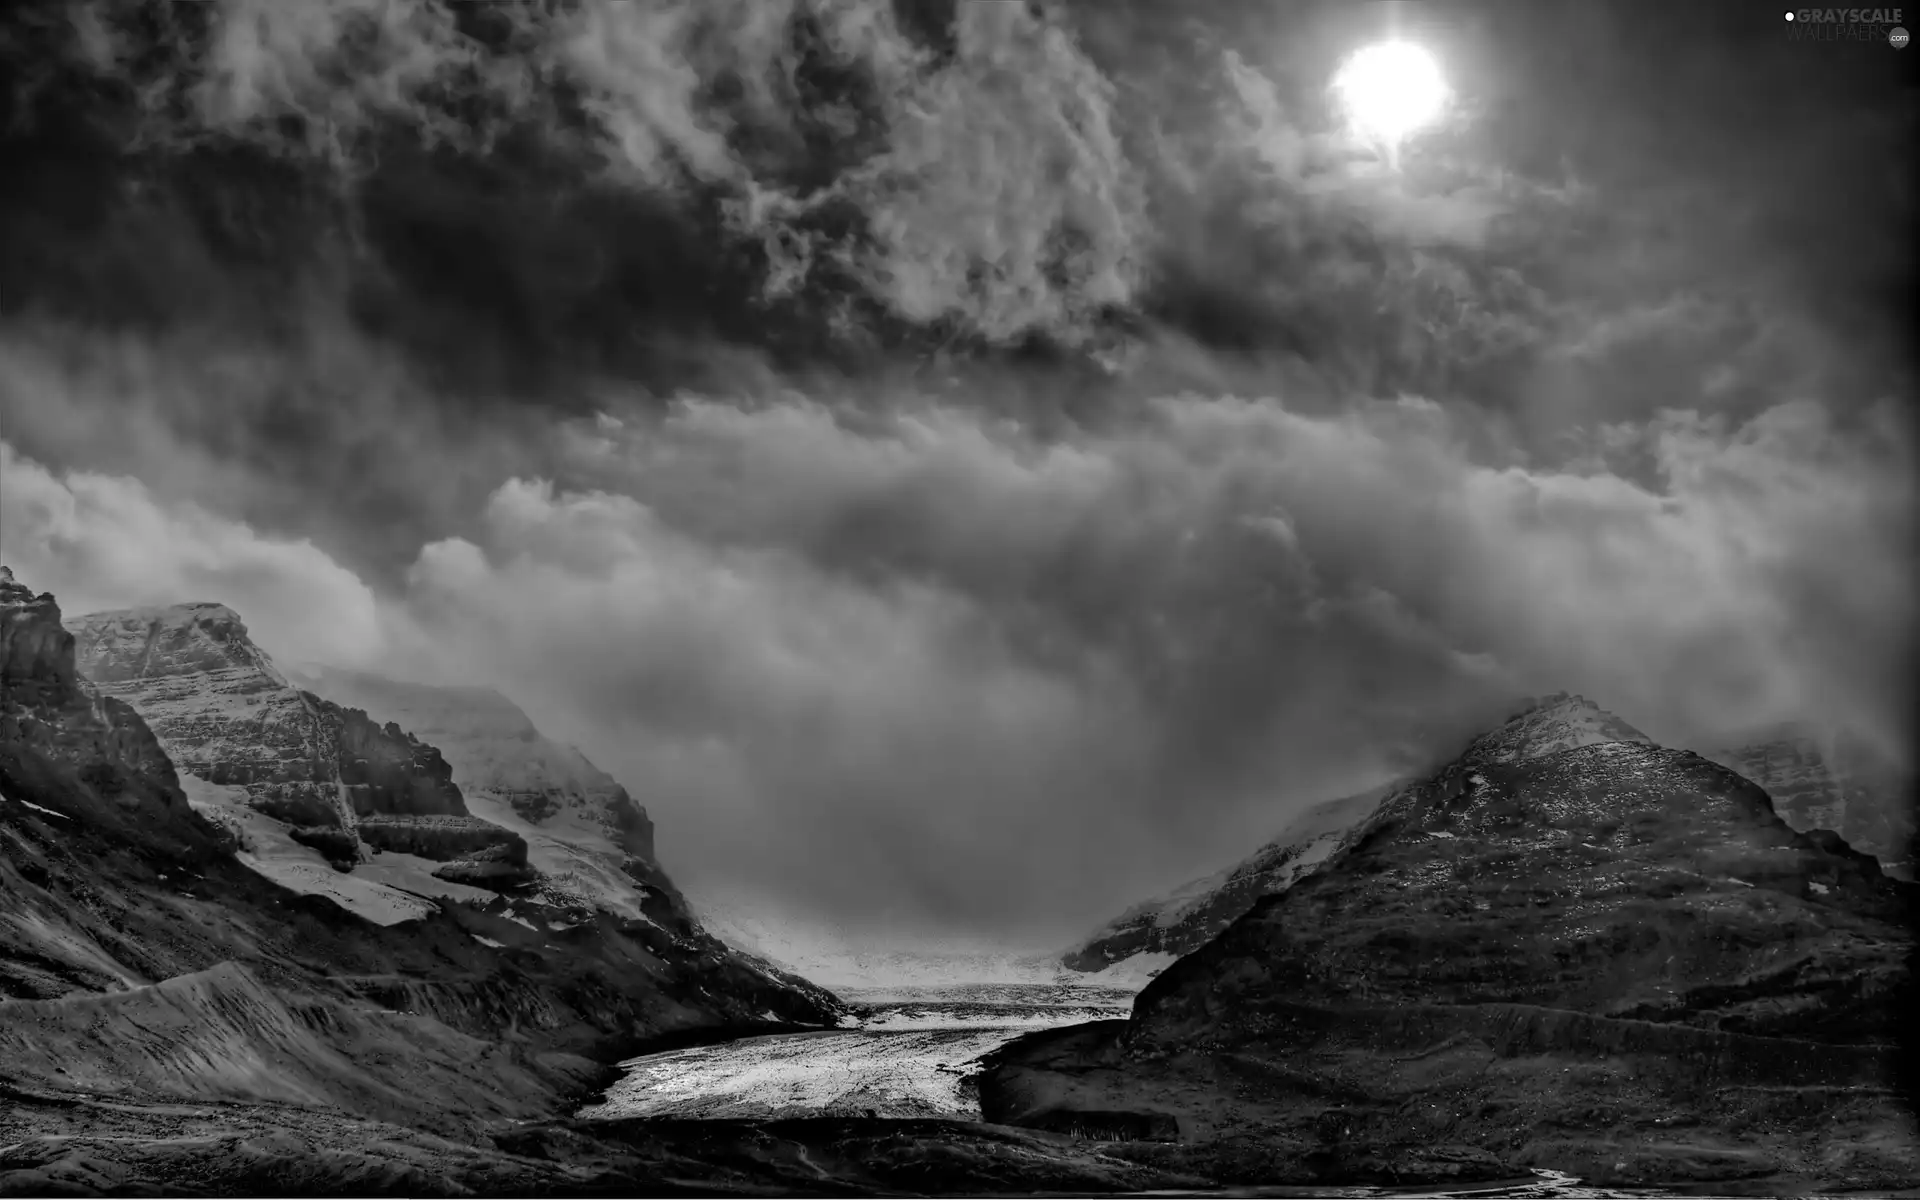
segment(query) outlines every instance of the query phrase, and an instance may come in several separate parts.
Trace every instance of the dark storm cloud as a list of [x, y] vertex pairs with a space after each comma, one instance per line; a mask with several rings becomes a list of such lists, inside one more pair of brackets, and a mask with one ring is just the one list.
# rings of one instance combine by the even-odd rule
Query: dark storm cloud
[[[1910, 600], [1910, 374], [1887, 293], [1911, 201], [1884, 168], [1912, 130], [1911, 102], [1850, 45], [1806, 45], [1653, 7], [736, 3], [459, 7], [352, 4], [47, 8], [7, 37], [55, 69], [25, 74], [5, 182], [0, 540], [10, 565], [75, 609], [215, 596], [238, 607], [276, 653], [498, 685], [620, 777], [656, 812], [670, 867], [838, 917], [1069, 933], [1150, 889], [1236, 857], [1300, 803], [1408, 767], [1470, 730], [1517, 691], [1581, 690], [1663, 737], [1791, 716], [1833, 717], [1899, 752]], [[1339, 55], [1393, 27], [1436, 47], [1462, 94], [1451, 116], [1389, 166], [1344, 135], [1324, 91]]]

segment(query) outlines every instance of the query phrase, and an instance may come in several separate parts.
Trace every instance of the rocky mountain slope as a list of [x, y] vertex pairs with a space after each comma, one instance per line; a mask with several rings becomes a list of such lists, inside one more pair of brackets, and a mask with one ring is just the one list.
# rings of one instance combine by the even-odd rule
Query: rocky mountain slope
[[[1132, 907], [1061, 957], [1062, 966], [1080, 972], [1155, 974], [1179, 957], [1202, 947], [1263, 896], [1283, 891], [1323, 860], [1346, 831], [1370, 816], [1381, 799], [1411, 779], [1309, 808], [1250, 856], [1234, 866]], [[1822, 737], [1805, 727], [1758, 730], [1732, 747], [1705, 754], [1766, 789], [1778, 814], [1796, 831], [1826, 829], [1838, 832], [1852, 847], [1877, 857], [1887, 875], [1912, 880], [1913, 814], [1903, 773], [1849, 738]], [[1579, 697], [1562, 694], [1529, 701], [1507, 736], [1522, 737], [1531, 729], [1545, 733], [1536, 745], [1562, 748], [1611, 740], [1646, 741], [1645, 736]]]
[[1561, 1169], [1603, 1184], [1767, 1176], [1835, 1187], [1920, 1184], [1920, 1135], [1894, 1089], [1899, 1022], [1914, 1002], [1908, 968], [1913, 891], [1832, 833], [1796, 833], [1753, 783], [1691, 752], [1664, 749], [1587, 703], [1567, 696], [1521, 714], [1429, 777], [1393, 792], [1311, 874], [1259, 901], [1217, 938], [1168, 967], [1138, 996], [1130, 1020], [1029, 1037], [1006, 1049], [981, 1083], [989, 1118], [1042, 1127], [1120, 1120], [1169, 1122], [1256, 1177], [1276, 1161], [1404, 1162], [1495, 1154], [1515, 1165]]
[[[718, 945], [701, 933], [671, 881], [654, 860], [652, 823], [621, 787], [574, 750], [545, 740], [521, 711], [495, 692], [396, 683], [376, 676], [310, 667], [289, 677], [252, 641], [240, 616], [222, 604], [196, 603], [91, 614], [68, 621], [80, 670], [144, 716], [173, 760], [191, 805], [233, 835], [243, 863], [293, 890], [324, 896], [368, 919], [387, 924], [418, 918], [446, 901], [491, 906], [516, 919], [590, 925], [601, 918], [656, 925], [662, 936]], [[400, 722], [423, 725], [444, 742], [453, 759]], [[337, 698], [324, 698], [298, 683], [322, 685]]]
[[1706, 755], [1766, 789], [1778, 814], [1797, 830], [1830, 829], [1840, 834], [1850, 845], [1877, 858], [1888, 875], [1913, 880], [1915, 822], [1911, 781], [1899, 768], [1854, 737], [1826, 734], [1803, 724], [1755, 730], [1728, 745], [1705, 751]]
[[485, 688], [430, 686], [312, 664], [288, 667], [287, 677], [311, 693], [416, 734], [444, 754], [468, 812], [525, 842], [530, 878], [526, 896], [552, 908], [607, 912], [628, 919], [653, 919], [679, 929], [693, 920], [685, 901], [655, 857], [653, 825], [644, 808], [577, 749], [545, 738], [523, 711], [499, 693]]
[[[196, 766], [230, 762], [256, 769], [195, 786], [222, 790], [226, 807], [194, 804], [158, 739], [133, 706], [90, 685], [76, 668], [74, 639], [53, 601], [0, 574], [0, 1093], [7, 1103], [0, 1178], [26, 1171], [22, 1185], [107, 1190], [138, 1176], [134, 1161], [156, 1153], [180, 1119], [219, 1101], [223, 1121], [253, 1123], [254, 1142], [232, 1149], [254, 1165], [232, 1185], [242, 1191], [340, 1190], [366, 1163], [359, 1137], [392, 1139], [483, 1173], [499, 1167], [492, 1134], [564, 1110], [618, 1059], [658, 1038], [836, 1024], [842, 1011], [830, 995], [738, 956], [711, 937], [603, 912], [584, 917], [474, 888], [468, 902], [404, 892], [418, 907], [403, 921], [369, 921], [316, 890], [291, 890], [250, 865], [232, 830], [201, 814], [240, 812], [256, 823], [287, 827], [250, 803], [275, 784], [365, 786], [371, 802], [341, 801], [362, 828], [411, 796], [457, 797], [438, 769], [381, 775], [379, 760], [347, 754], [347, 778], [330, 781], [306, 754], [311, 747], [365, 748], [342, 728], [373, 729], [414, 768], [438, 758], [400, 733], [271, 696], [245, 708], [271, 712], [297, 729], [282, 744], [302, 752], [275, 759], [207, 752], [229, 729], [173, 690], [175, 729], [210, 732], [197, 743], [182, 737]], [[234, 664], [227, 680], [244, 681], [245, 647], [211, 636], [199, 662]], [[318, 870], [346, 880], [400, 851], [372, 854], [351, 873]], [[287, 1138], [294, 1127], [324, 1135], [314, 1145]], [[181, 634], [182, 650], [206, 631]]]
[[[1132, 907], [1060, 958], [1062, 966], [1074, 971], [1154, 975], [1179, 957], [1199, 949], [1262, 898], [1285, 890], [1325, 860], [1347, 832], [1370, 816], [1385, 797], [1413, 780], [1405, 779], [1315, 805], [1289, 822], [1276, 837], [1234, 866]], [[1526, 746], [1529, 752], [1614, 740], [1645, 741], [1644, 735], [1578, 696], [1564, 693], [1528, 700], [1502, 733], [1510, 746]]]

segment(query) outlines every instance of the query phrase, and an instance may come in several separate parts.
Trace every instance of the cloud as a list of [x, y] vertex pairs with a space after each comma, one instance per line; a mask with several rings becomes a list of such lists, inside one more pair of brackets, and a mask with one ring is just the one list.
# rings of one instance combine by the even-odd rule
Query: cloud
[[[1422, 763], [1521, 693], [1576, 689], [1674, 742], [1781, 717], [1831, 718], [1903, 753], [1913, 463], [1896, 398], [1912, 393], [1910, 365], [1872, 303], [1867, 255], [1844, 226], [1883, 232], [1902, 206], [1850, 175], [1857, 221], [1801, 224], [1742, 148], [1705, 162], [1710, 104], [1595, 105], [1638, 84], [1671, 102], [1712, 38], [1623, 52], [1627, 29], [1575, 45], [1508, 43], [1525, 24], [1420, 16], [1471, 97], [1392, 170], [1348, 144], [1315, 98], [1329, 66], [1368, 22], [1316, 7], [967, 4], [938, 15], [875, 0], [373, 5], [172, 8], [155, 56], [120, 6], [91, 7], [68, 44], [89, 87], [57, 153], [28, 137], [0, 203], [0, 259], [20, 282], [0, 324], [7, 558], [71, 607], [213, 597], [237, 606], [275, 651], [501, 688], [622, 778], [657, 816], [670, 869], [766, 891], [836, 918], [1072, 933], [1151, 889], [1235, 859], [1299, 804]], [[1764, 57], [1713, 69], [1732, 98], [1772, 85]], [[1842, 118], [1855, 151], [1887, 129]], [[1792, 161], [1841, 166], [1808, 142]]]
[[[508, 483], [490, 502], [484, 549], [462, 542], [429, 547], [413, 576], [420, 621], [444, 629], [479, 621], [501, 677], [550, 680], [551, 701], [605, 730], [642, 728], [726, 758], [735, 804], [797, 845], [829, 828], [842, 853], [903, 864], [931, 910], [1011, 922], [978, 882], [996, 870], [1009, 908], [1074, 905], [1112, 868], [1182, 844], [1182, 825], [1251, 831], [1278, 802], [1410, 764], [1514, 694], [1577, 689], [1679, 742], [1786, 717], [1838, 716], [1898, 753], [1903, 676], [1880, 658], [1903, 637], [1913, 601], [1905, 578], [1910, 472], [1898, 426], [1841, 431], [1817, 405], [1783, 405], [1744, 425], [1673, 412], [1642, 432], [1658, 478], [1477, 463], [1462, 418], [1431, 405], [1386, 404], [1315, 417], [1270, 400], [1167, 396], [1153, 403], [1153, 422], [1051, 445], [963, 410], [902, 403], [890, 418], [856, 424], [800, 399], [757, 411], [689, 400], [659, 425], [595, 424], [591, 458], [605, 489], [571, 494], [525, 480]], [[761, 868], [812, 896], [835, 889], [790, 863]], [[659, 744], [624, 761], [643, 774]]]
[[33, 586], [57, 590], [71, 609], [216, 597], [239, 609], [275, 653], [501, 687], [623, 779], [660, 817], [670, 862], [693, 878], [768, 887], [847, 924], [888, 917], [976, 930], [1041, 926], [1065, 935], [1157, 877], [1232, 857], [1294, 804], [1407, 768], [1468, 733], [1515, 694], [1577, 689], [1671, 741], [1793, 716], [1838, 717], [1897, 752], [1905, 684], [1889, 653], [1908, 628], [1911, 466], [1897, 421], [1844, 429], [1816, 404], [1784, 405], [1743, 424], [1674, 411], [1614, 448], [1653, 459], [1652, 484], [1589, 465], [1576, 470], [1477, 462], [1470, 414], [1412, 401], [1303, 414], [1274, 399], [1163, 395], [1139, 422], [1044, 442], [1021, 425], [923, 399], [867, 418], [791, 394], [757, 410], [688, 397], [663, 420], [595, 419], [565, 439], [577, 488], [523, 475], [498, 485], [466, 535], [426, 541], [403, 579], [379, 593], [307, 542], [273, 538], [117, 477], [48, 471], [8, 450], [2, 460], [7, 558]]
[[369, 663], [379, 660], [383, 636], [372, 590], [308, 541], [265, 537], [245, 525], [192, 506], [161, 507], [139, 480], [81, 471], [57, 475], [0, 442], [0, 548], [22, 582], [40, 591], [52, 591], [69, 616], [104, 609], [212, 600], [237, 609], [260, 641], [293, 658]]
[[135, 144], [179, 150], [239, 144], [330, 166], [350, 201], [383, 175], [383, 158], [404, 145], [482, 155], [518, 131], [570, 162], [576, 183], [653, 194], [687, 206], [718, 195], [732, 237], [764, 254], [763, 294], [777, 300], [803, 288], [817, 272], [823, 286], [850, 287], [891, 318], [1001, 343], [1039, 334], [1076, 341], [1104, 308], [1127, 303], [1140, 283], [1145, 229], [1140, 188], [1111, 116], [1112, 84], [1077, 47], [1070, 26], [1022, 4], [963, 5], [955, 13], [952, 54], [940, 59], [899, 25], [884, 0], [695, 3], [690, 0], [590, 0], [553, 11], [515, 2], [467, 12], [430, 0], [412, 4], [335, 0], [292, 6], [259, 0], [227, 0], [199, 12], [145, 23], [130, 5], [98, 3], [79, 8], [65, 47], [71, 65], [133, 88], [141, 104]]

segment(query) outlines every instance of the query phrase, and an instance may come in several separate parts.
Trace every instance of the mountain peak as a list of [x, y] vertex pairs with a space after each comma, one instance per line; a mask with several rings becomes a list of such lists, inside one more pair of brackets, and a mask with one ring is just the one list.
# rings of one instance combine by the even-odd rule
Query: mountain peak
[[97, 683], [118, 683], [133, 679], [197, 674], [238, 669], [279, 688], [289, 685], [269, 656], [250, 639], [248, 627], [237, 612], [224, 604], [204, 601], [90, 613], [65, 622], [81, 645], [81, 671]]
[[1653, 745], [1652, 739], [1621, 718], [1583, 696], [1562, 692], [1531, 699], [1502, 725], [1473, 741], [1466, 756], [1480, 762], [1517, 762], [1581, 746], [1612, 742], [1630, 742]]

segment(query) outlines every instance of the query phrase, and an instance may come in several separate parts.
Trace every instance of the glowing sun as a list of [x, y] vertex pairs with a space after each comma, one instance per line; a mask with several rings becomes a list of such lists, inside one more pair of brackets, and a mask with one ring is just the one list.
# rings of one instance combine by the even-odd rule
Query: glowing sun
[[1392, 148], [1416, 130], [1437, 119], [1450, 93], [1433, 56], [1417, 45], [1402, 41], [1389, 41], [1368, 46], [1354, 53], [1337, 72], [1332, 84], [1346, 111], [1347, 117], [1357, 131]]

